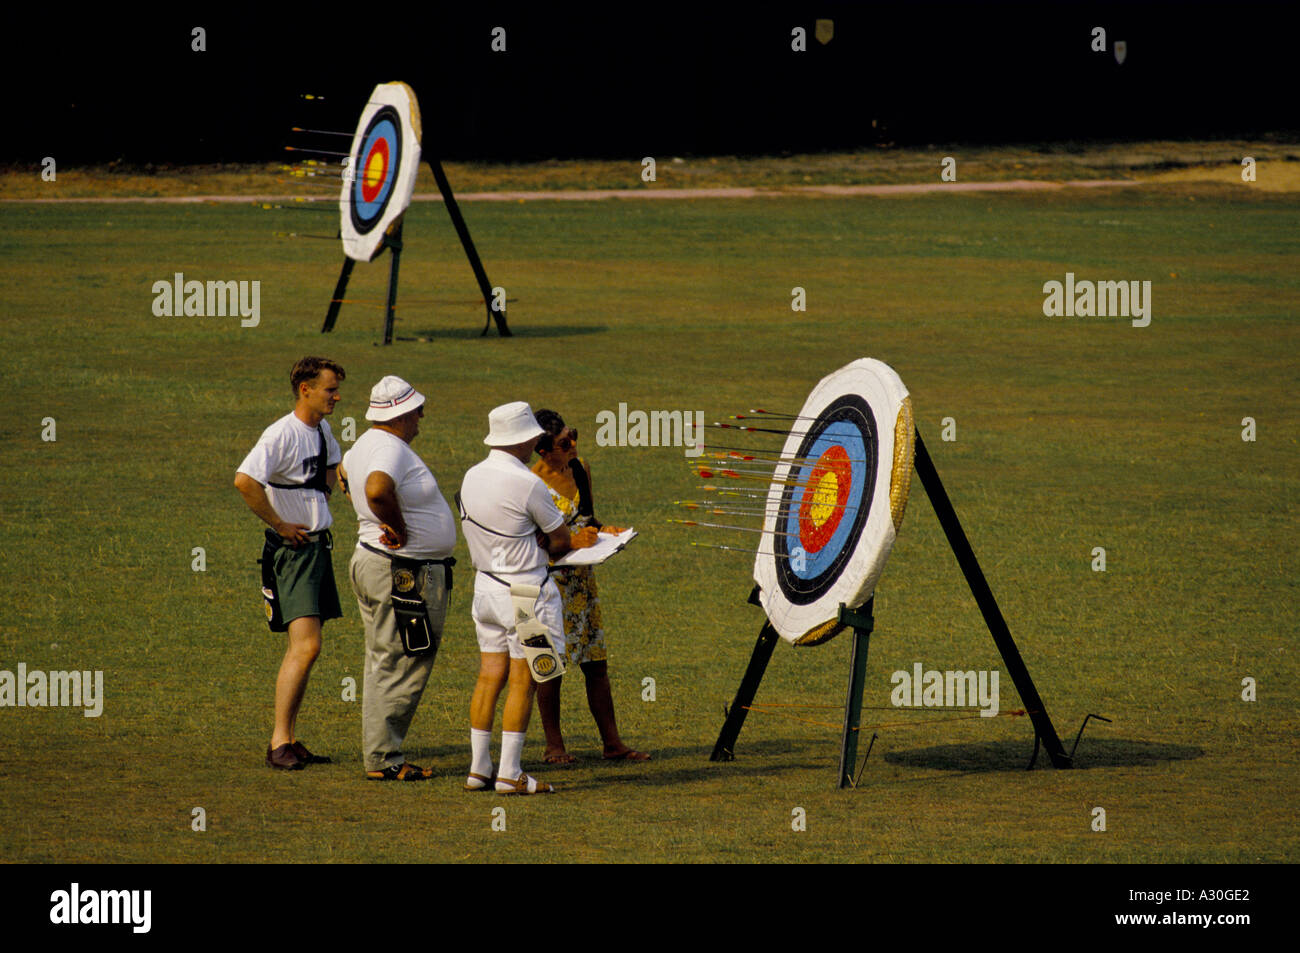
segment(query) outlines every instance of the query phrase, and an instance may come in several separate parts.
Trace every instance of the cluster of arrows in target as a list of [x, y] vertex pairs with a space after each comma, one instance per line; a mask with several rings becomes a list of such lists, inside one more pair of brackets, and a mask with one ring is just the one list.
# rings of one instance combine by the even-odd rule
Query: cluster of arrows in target
[[693, 543], [755, 556], [751, 601], [767, 615], [748, 666], [715, 745], [711, 761], [732, 761], [736, 742], [749, 710], [763, 710], [753, 701], [778, 637], [796, 646], [820, 645], [847, 628], [853, 629], [849, 687], [841, 733], [840, 787], [854, 787], [862, 769], [855, 768], [869, 636], [874, 627], [874, 591], [903, 520], [915, 468], [1023, 703], [1036, 732], [1031, 768], [1042, 745], [1055, 768], [1072, 767], [1074, 750], [1066, 753], [913, 421], [910, 395], [894, 370], [878, 360], [862, 358], [821, 379], [797, 414], [755, 409], [711, 425], [758, 442], [783, 437], [780, 447], [706, 444], [704, 454], [692, 464], [696, 477], [709, 481], [697, 487], [710, 498], [675, 501], [695, 514], [727, 520], [675, 519], [670, 522], [713, 532], [758, 534], [757, 547]]
[[[314, 136], [351, 136], [351, 147], [347, 153], [299, 145], [286, 146], [286, 151], [324, 157], [305, 159], [284, 168], [296, 183], [342, 182], [338, 200], [340, 224], [337, 236], [303, 235], [288, 232], [286, 237], [305, 237], [341, 240], [345, 256], [321, 332], [332, 331], [343, 303], [363, 303], [344, 297], [355, 261], [371, 262], [387, 248], [391, 255], [383, 344], [392, 343], [404, 216], [412, 199], [422, 156], [428, 162], [477, 282], [488, 315], [483, 334], [495, 323], [500, 336], [511, 336], [503, 296], [495, 295], [438, 157], [422, 150], [422, 124], [416, 93], [404, 82], [378, 84], [370, 95], [353, 133], [293, 126], [293, 133]], [[316, 200], [306, 200], [293, 207], [311, 209]], [[322, 97], [304, 96], [307, 100], [322, 101]], [[264, 203], [263, 208], [285, 208]]]

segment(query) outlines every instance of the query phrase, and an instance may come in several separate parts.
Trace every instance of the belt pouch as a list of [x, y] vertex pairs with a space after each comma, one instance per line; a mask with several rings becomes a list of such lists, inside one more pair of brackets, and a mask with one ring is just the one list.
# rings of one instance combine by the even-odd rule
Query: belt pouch
[[421, 575], [425, 570], [421, 562], [394, 556], [391, 560], [391, 602], [405, 655], [413, 657], [430, 654], [436, 651], [437, 643], [428, 615], [427, 606], [422, 596]]

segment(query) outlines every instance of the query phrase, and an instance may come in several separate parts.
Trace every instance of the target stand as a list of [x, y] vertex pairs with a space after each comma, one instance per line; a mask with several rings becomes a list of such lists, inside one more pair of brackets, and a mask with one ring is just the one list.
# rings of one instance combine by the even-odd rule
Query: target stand
[[[347, 160], [348, 173], [344, 179], [340, 200], [340, 237], [346, 254], [321, 331], [328, 334], [336, 324], [355, 261], [372, 261], [387, 248], [391, 253], [383, 345], [392, 342], [404, 215], [411, 201], [421, 158], [421, 124], [419, 108], [414, 91], [402, 82], [376, 85], [360, 117]], [[500, 308], [439, 159], [425, 155], [477, 282], [487, 310], [487, 319], [481, 336], [486, 335], [494, 320], [500, 337], [511, 336], [503, 301]]]
[[[1034, 753], [1028, 767], [1033, 768], [1041, 744], [1055, 768], [1072, 768], [1072, 756], [1066, 753], [959, 521], [918, 430], [914, 430], [914, 466], [998, 650], [1031, 719], [1035, 732]], [[841, 789], [855, 786], [853, 770], [856, 759], [869, 638], [874, 626], [873, 595], [859, 608], [847, 608], [842, 601], [833, 623], [834, 631], [847, 627], [853, 631], [849, 678], [842, 732], [838, 785]], [[736, 743], [777, 641], [781, 638], [769, 617], [763, 624], [746, 670], [710, 756], [710, 761], [733, 761]], [[763, 607], [761, 587], [756, 585], [748, 600]]]

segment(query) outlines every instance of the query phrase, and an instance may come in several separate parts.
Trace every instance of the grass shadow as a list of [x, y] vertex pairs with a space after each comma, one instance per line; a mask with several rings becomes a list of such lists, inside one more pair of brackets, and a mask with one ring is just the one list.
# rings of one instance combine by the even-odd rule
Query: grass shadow
[[606, 762], [598, 754], [581, 755], [578, 764], [562, 768], [525, 762], [525, 770], [567, 791], [607, 789], [614, 785], [633, 783], [639, 786], [675, 787], [685, 783], [714, 781], [738, 775], [770, 778], [811, 770], [825, 770], [833, 775], [836, 766], [834, 760], [823, 753], [815, 753], [810, 746], [800, 742], [770, 741], [747, 746], [735, 761], [727, 762], [710, 762], [712, 745], [663, 747], [651, 748], [652, 760], [648, 762]]
[[[428, 342], [439, 339], [472, 340], [481, 337], [495, 338], [499, 336], [495, 328], [490, 329], [486, 335], [481, 334], [481, 326], [476, 327], [445, 327], [417, 329], [404, 334], [395, 334], [394, 340], [398, 342]], [[542, 338], [582, 336], [609, 332], [609, 327], [602, 325], [589, 326], [549, 324], [539, 325], [525, 325], [519, 326], [511, 325], [512, 336], [518, 338]]]
[[[898, 766], [975, 773], [1026, 770], [1033, 749], [1032, 740], [945, 745], [887, 753], [882, 756], [887, 763]], [[1127, 739], [1093, 738], [1082, 741], [1073, 761], [1075, 769], [1146, 766], [1181, 760], [1190, 760], [1204, 756], [1204, 749], [1195, 746]], [[1040, 751], [1036, 767], [1050, 766], [1050, 760], [1045, 752]]]

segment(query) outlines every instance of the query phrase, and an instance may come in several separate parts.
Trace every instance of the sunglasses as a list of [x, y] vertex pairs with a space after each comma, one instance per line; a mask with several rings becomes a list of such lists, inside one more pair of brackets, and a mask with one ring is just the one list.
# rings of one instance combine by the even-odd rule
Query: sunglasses
[[546, 446], [539, 446], [539, 450], [543, 450], [548, 451], [552, 449], [557, 449], [563, 451], [567, 451], [575, 447], [579, 432], [575, 429], [570, 429], [568, 432], [570, 436], [561, 436], [555, 437], [548, 441]]

